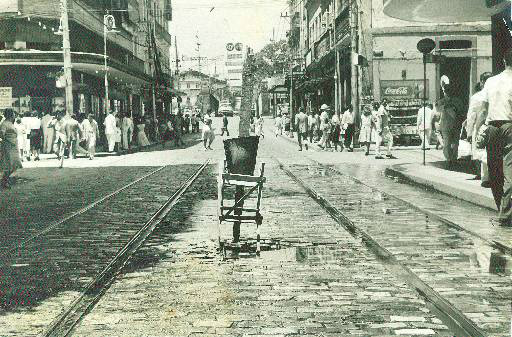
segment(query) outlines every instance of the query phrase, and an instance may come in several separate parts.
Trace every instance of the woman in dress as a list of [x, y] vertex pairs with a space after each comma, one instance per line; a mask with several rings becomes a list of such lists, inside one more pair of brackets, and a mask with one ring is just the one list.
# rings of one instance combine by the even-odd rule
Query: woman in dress
[[1, 186], [4, 188], [10, 188], [9, 178], [18, 168], [22, 168], [17, 141], [17, 132], [14, 125], [15, 115], [13, 109], [6, 109], [4, 113], [5, 120], [0, 125], [0, 167], [4, 173], [1, 182]]
[[137, 136], [137, 142], [139, 146], [140, 147], [149, 146], [150, 144], [145, 132], [145, 125], [143, 120], [142, 118], [138, 120], [137, 127], [137, 131], [138, 129]]
[[26, 156], [25, 150], [25, 146], [27, 138], [27, 128], [25, 124], [23, 124], [20, 117], [17, 117], [14, 126], [17, 132], [17, 139], [18, 149], [20, 157], [20, 160], [23, 162]]
[[203, 136], [203, 140], [204, 150], [212, 150], [211, 145], [215, 137], [213, 128], [212, 127], [212, 119], [206, 119], [203, 126], [203, 132], [202, 130]]
[[360, 129], [359, 142], [364, 146], [366, 146], [366, 150], [365, 155], [367, 156], [369, 155], [371, 139], [372, 131], [372, 116], [370, 108], [366, 106], [363, 111], [363, 115], [361, 117], [361, 124]]

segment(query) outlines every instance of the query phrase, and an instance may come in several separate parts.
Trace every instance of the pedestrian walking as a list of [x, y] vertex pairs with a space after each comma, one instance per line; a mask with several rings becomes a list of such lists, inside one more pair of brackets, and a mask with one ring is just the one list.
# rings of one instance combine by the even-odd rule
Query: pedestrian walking
[[440, 128], [444, 144], [443, 151], [445, 158], [448, 162], [449, 166], [453, 165], [458, 160], [458, 148], [461, 128], [464, 118], [463, 103], [456, 95], [456, 89], [447, 76], [443, 75], [441, 82], [442, 89], [445, 95], [442, 99], [439, 100], [437, 108], [441, 115], [440, 118]]
[[228, 118], [226, 114], [224, 114], [222, 119], [223, 123], [223, 126], [221, 130], [222, 130], [221, 135], [222, 137], [224, 134], [225, 131], [228, 137], [229, 137], [228, 123], [229, 124]]
[[97, 123], [94, 119], [94, 114], [89, 114], [87, 119], [82, 122], [82, 128], [85, 138], [88, 155], [90, 160], [93, 160], [96, 152], [96, 143], [99, 136], [99, 128]]
[[302, 145], [304, 144], [306, 150], [308, 150], [308, 117], [304, 112], [304, 111], [303, 107], [299, 108], [299, 112], [296, 117], [295, 122], [297, 134], [299, 149], [299, 151], [302, 151], [303, 146]]
[[309, 143], [312, 144], [313, 144], [313, 142], [317, 125], [316, 124], [316, 120], [315, 116], [314, 111], [310, 110], [308, 112], [308, 133]]
[[63, 164], [65, 149], [67, 145], [67, 139], [65, 125], [66, 121], [64, 117], [66, 115], [65, 111], [61, 110], [56, 112], [56, 116], [51, 120], [48, 127], [54, 129], [55, 134], [55, 138], [53, 151], [57, 154], [57, 157], [60, 162], [60, 166], [62, 169]]
[[488, 126], [487, 157], [491, 189], [497, 206], [500, 212], [498, 219], [500, 226], [512, 227], [512, 118], [512, 49], [508, 49], [504, 55], [505, 70], [499, 74], [488, 79], [485, 84], [482, 93], [485, 108], [486, 122]]
[[441, 149], [443, 149], [444, 145], [444, 144], [441, 132], [440, 123], [441, 118], [441, 114], [437, 109], [437, 103], [432, 107], [431, 108], [432, 110], [434, 131], [436, 138], [436, 150]]
[[379, 138], [377, 127], [377, 126], [379, 122], [379, 112], [378, 112], [380, 104], [376, 102], [375, 101], [372, 105], [371, 118], [371, 142], [375, 142], [376, 147], [377, 145], [377, 141]]
[[371, 138], [372, 134], [372, 114], [371, 110], [369, 106], [365, 106], [363, 109], [363, 113], [361, 117], [361, 123], [360, 127], [359, 140], [360, 144], [366, 147], [365, 156], [368, 156], [370, 151]]
[[349, 105], [343, 115], [342, 122], [341, 120], [345, 133], [344, 146], [346, 147], [349, 152], [353, 152], [353, 149], [352, 144], [355, 131], [355, 118], [352, 105]]
[[480, 81], [475, 88], [475, 92], [470, 99], [467, 117], [466, 129], [467, 139], [471, 144], [472, 158], [476, 163], [478, 172], [474, 180], [481, 180], [481, 186], [486, 188], [490, 187], [487, 160], [487, 153], [485, 149], [478, 149], [476, 140], [478, 132], [476, 125], [482, 125], [484, 122], [486, 117], [485, 113], [485, 104], [482, 90], [486, 82], [492, 75], [489, 71], [481, 74]]
[[127, 150], [131, 148], [132, 138], [133, 140], [134, 125], [133, 121], [130, 116], [131, 115], [125, 114], [123, 114], [122, 117], [121, 123], [122, 141], [122, 145], [123, 149]]
[[184, 121], [183, 116], [181, 111], [178, 111], [177, 115], [175, 117], [174, 126], [175, 146], [178, 147], [183, 146], [185, 145], [183, 141], [183, 135]]
[[255, 123], [255, 134], [259, 137], [264, 138], [264, 134], [263, 127], [264, 123], [263, 116], [260, 115], [256, 120]]
[[340, 146], [340, 152], [342, 152], [344, 148], [343, 143], [340, 143], [341, 129], [342, 129], [341, 120], [337, 113], [333, 113], [331, 120], [331, 141], [334, 145], [335, 152], [339, 151], [338, 150], [338, 146]]
[[12, 184], [10, 180], [11, 175], [17, 170], [22, 167], [22, 165], [19, 154], [19, 148], [17, 143], [18, 135], [14, 125], [15, 117], [15, 112], [11, 109], [4, 109], [4, 119], [0, 125], [0, 166], [3, 174], [0, 186], [4, 188], [10, 188]]
[[53, 115], [48, 112], [42, 117], [41, 122], [43, 137], [42, 148], [42, 152], [46, 154], [51, 153], [53, 148], [53, 144], [55, 136], [55, 132], [53, 128], [49, 128], [48, 126], [49, 122], [53, 119]]
[[320, 124], [320, 128], [322, 132], [322, 137], [319, 144], [317, 145], [321, 148], [324, 149], [328, 148], [330, 144], [329, 143], [331, 127], [329, 112], [330, 109], [328, 105], [324, 104], [321, 107]]
[[392, 159], [396, 158], [391, 152], [393, 145], [393, 135], [391, 132], [389, 123], [390, 121], [390, 117], [387, 108], [388, 103], [386, 99], [384, 99], [381, 104], [378, 111], [377, 129], [378, 137], [376, 141], [376, 159], [384, 159], [380, 151], [380, 147], [382, 142], [386, 143], [387, 148], [387, 152], [386, 157]]
[[432, 132], [432, 117], [433, 119], [432, 111], [429, 107], [427, 102], [423, 102], [423, 107], [418, 110], [416, 128], [417, 126], [417, 132], [422, 142], [420, 147], [423, 149], [430, 149], [430, 140]]
[[141, 147], [149, 146], [150, 144], [149, 140], [145, 132], [145, 121], [143, 117], [140, 117], [138, 120], [136, 127], [137, 127], [137, 138], [136, 136], [138, 146]]
[[66, 135], [69, 154], [69, 158], [75, 159], [77, 154], [80, 153], [87, 156], [90, 154], [79, 145], [80, 141], [83, 137], [83, 132], [80, 126], [80, 124], [76, 119], [71, 116], [67, 116], [65, 124], [65, 129]]
[[275, 132], [275, 136], [282, 135], [283, 124], [281, 115], [277, 115], [275, 119], [274, 120]]
[[105, 135], [107, 140], [108, 146], [108, 152], [111, 153], [114, 151], [116, 142], [116, 128], [117, 130], [115, 112], [109, 111], [104, 121], [105, 131]]
[[215, 137], [214, 132], [212, 125], [212, 119], [210, 118], [206, 119], [203, 126], [203, 130], [202, 130], [204, 150], [212, 150], [211, 145]]
[[25, 146], [27, 139], [27, 135], [28, 131], [27, 126], [23, 124], [21, 118], [17, 116], [14, 125], [15, 128], [17, 133], [17, 144], [20, 157], [20, 159], [23, 163], [27, 155], [26, 150], [26, 146]]

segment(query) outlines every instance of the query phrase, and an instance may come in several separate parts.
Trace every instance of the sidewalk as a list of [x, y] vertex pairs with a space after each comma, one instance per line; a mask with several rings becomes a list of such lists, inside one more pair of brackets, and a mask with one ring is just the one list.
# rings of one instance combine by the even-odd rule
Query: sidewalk
[[[345, 152], [339, 153], [322, 151], [314, 144], [310, 147], [310, 151], [315, 151], [315, 159], [327, 164], [352, 163], [363, 163], [367, 162], [371, 165], [385, 166], [386, 175], [393, 176], [398, 178], [406, 182], [423, 186], [443, 193], [448, 195], [489, 209], [496, 210], [496, 206], [490, 189], [487, 189], [480, 186], [480, 181], [472, 180], [475, 175], [466, 173], [448, 170], [442, 167], [441, 163], [445, 161], [442, 150], [431, 149], [426, 151], [426, 165], [423, 167], [423, 151], [418, 147], [397, 147], [393, 149], [393, 152], [398, 159], [392, 161], [388, 160], [378, 160], [374, 159], [373, 152], [374, 146], [371, 147], [371, 155], [367, 157], [360, 155], [365, 151], [361, 148], [355, 149], [353, 153]], [[297, 145], [296, 133], [293, 138], [283, 135], [279, 137]], [[273, 130], [268, 130], [267, 134], [274, 136]]]

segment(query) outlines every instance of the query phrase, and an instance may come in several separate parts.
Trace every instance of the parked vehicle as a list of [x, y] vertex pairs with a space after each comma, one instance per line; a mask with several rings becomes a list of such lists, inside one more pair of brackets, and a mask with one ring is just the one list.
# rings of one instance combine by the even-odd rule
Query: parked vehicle
[[234, 114], [233, 109], [229, 101], [223, 101], [220, 103], [219, 110], [219, 114], [229, 116], [233, 116]]

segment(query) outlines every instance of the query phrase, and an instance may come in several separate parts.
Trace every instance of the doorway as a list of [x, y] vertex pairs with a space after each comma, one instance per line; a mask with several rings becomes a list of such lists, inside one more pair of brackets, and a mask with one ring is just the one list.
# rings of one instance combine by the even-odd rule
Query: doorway
[[[450, 82], [453, 86], [457, 97], [460, 98], [464, 105], [464, 111], [467, 112], [471, 90], [470, 91], [471, 79], [471, 57], [447, 57], [445, 62], [440, 64], [440, 76], [446, 75], [450, 80]], [[444, 93], [440, 92], [440, 97], [442, 97]]]

